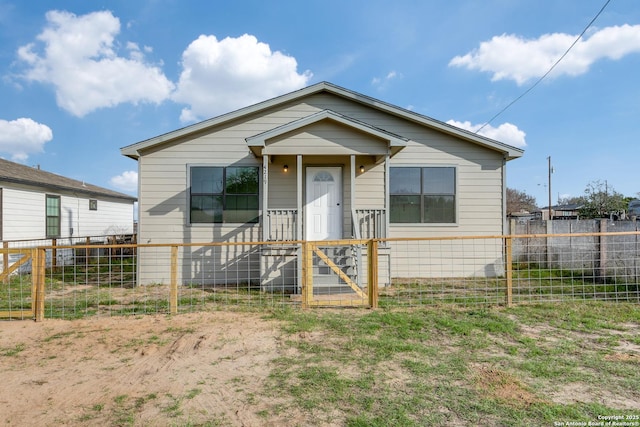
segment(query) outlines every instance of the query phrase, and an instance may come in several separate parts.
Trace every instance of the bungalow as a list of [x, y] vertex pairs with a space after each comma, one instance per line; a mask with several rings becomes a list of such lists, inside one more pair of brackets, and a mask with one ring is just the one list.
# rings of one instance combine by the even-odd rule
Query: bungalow
[[91, 236], [100, 236], [108, 234], [129, 234], [133, 232], [134, 216], [134, 203], [137, 199], [131, 196], [72, 179], [35, 168], [0, 159], [0, 241], [54, 239]]
[[[326, 82], [322, 82], [287, 94], [122, 148], [120, 153], [138, 161], [139, 178], [139, 243], [267, 242], [438, 236], [501, 235], [505, 229], [505, 184], [506, 162], [522, 155], [522, 150]], [[190, 261], [192, 254], [183, 254], [179, 281], [184, 283], [217, 282], [216, 272], [235, 267], [234, 280], [259, 280], [264, 287], [279, 285], [297, 286], [299, 246], [274, 245], [246, 245], [233, 250], [233, 259], [217, 255], [205, 261]], [[139, 283], [161, 282], [170, 278], [168, 264], [148, 259], [140, 251]], [[403, 264], [401, 259], [394, 260], [393, 241], [379, 252], [386, 259], [380, 279], [382, 286], [394, 275], [390, 266]], [[501, 257], [500, 252], [485, 254], [489, 263]], [[461, 266], [455, 274], [474, 274]]]

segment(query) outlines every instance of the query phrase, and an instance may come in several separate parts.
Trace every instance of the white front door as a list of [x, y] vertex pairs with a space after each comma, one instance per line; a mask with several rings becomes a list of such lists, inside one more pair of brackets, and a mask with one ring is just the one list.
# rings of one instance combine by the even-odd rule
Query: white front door
[[307, 167], [306, 172], [305, 236], [307, 240], [337, 240], [342, 238], [342, 186], [341, 182], [342, 174], [342, 167]]

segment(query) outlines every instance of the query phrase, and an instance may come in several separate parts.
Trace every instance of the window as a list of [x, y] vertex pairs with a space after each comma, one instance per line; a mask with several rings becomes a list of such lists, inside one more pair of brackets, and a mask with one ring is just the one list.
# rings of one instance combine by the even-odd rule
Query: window
[[258, 191], [259, 171], [258, 167], [191, 167], [190, 172], [190, 223], [254, 223], [258, 221], [259, 196]]
[[53, 238], [60, 237], [60, 197], [56, 196], [46, 195], [46, 237]]
[[455, 223], [456, 219], [455, 206], [455, 191], [456, 187], [454, 167], [392, 167], [390, 171], [390, 223]]
[[97, 211], [97, 199], [90, 199], [89, 202], [89, 210]]

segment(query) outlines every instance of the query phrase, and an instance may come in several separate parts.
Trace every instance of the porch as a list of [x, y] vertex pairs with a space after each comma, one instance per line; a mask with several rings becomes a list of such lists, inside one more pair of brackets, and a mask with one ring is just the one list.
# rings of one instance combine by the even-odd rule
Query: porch
[[[314, 251], [309, 258], [311, 262], [308, 266], [312, 271], [315, 295], [354, 294], [367, 287], [367, 256], [366, 241], [372, 239], [385, 239], [389, 234], [387, 183], [388, 157], [377, 160], [370, 156], [299, 156], [263, 156], [263, 178], [262, 187], [264, 214], [261, 218], [262, 241], [274, 243], [261, 248], [261, 281], [263, 289], [286, 289], [295, 294], [300, 294], [304, 266], [301, 260], [304, 242], [314, 242]], [[385, 243], [381, 243], [377, 252], [378, 268], [376, 276], [381, 287], [390, 284], [390, 250]], [[298, 207], [280, 207], [294, 200]]]
[[[349, 240], [385, 239], [389, 234], [389, 170], [391, 157], [407, 146], [407, 139], [329, 110], [323, 110], [246, 139], [249, 148], [256, 157], [262, 160], [261, 199], [262, 211], [261, 219], [262, 241], [275, 243], [262, 249], [261, 275], [263, 287], [292, 286], [294, 292], [298, 292], [302, 271], [301, 258], [302, 242], [314, 242], [319, 250], [313, 257], [314, 283], [325, 285], [327, 290], [363, 286], [363, 250], [360, 244], [341, 244], [336, 247], [325, 243]], [[382, 284], [389, 283], [390, 273], [388, 267], [378, 275]], [[388, 249], [382, 246], [378, 256], [387, 259], [379, 264], [388, 266]]]

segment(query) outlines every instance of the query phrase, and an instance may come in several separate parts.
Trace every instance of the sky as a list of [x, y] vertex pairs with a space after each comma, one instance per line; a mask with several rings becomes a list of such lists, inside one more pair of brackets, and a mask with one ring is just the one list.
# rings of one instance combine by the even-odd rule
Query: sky
[[[507, 164], [507, 186], [534, 196], [540, 208], [560, 198], [582, 196], [589, 183], [599, 182], [625, 196], [637, 197], [640, 190], [640, 4], [638, 0], [419, 0], [279, 1], [109, 0], [97, 1], [75, 0], [40, 1], [0, 0], [0, 157], [136, 196], [137, 163], [121, 155], [119, 148], [322, 81], [326, 81], [523, 149], [524, 156]], [[549, 157], [553, 171], [549, 180]]]

